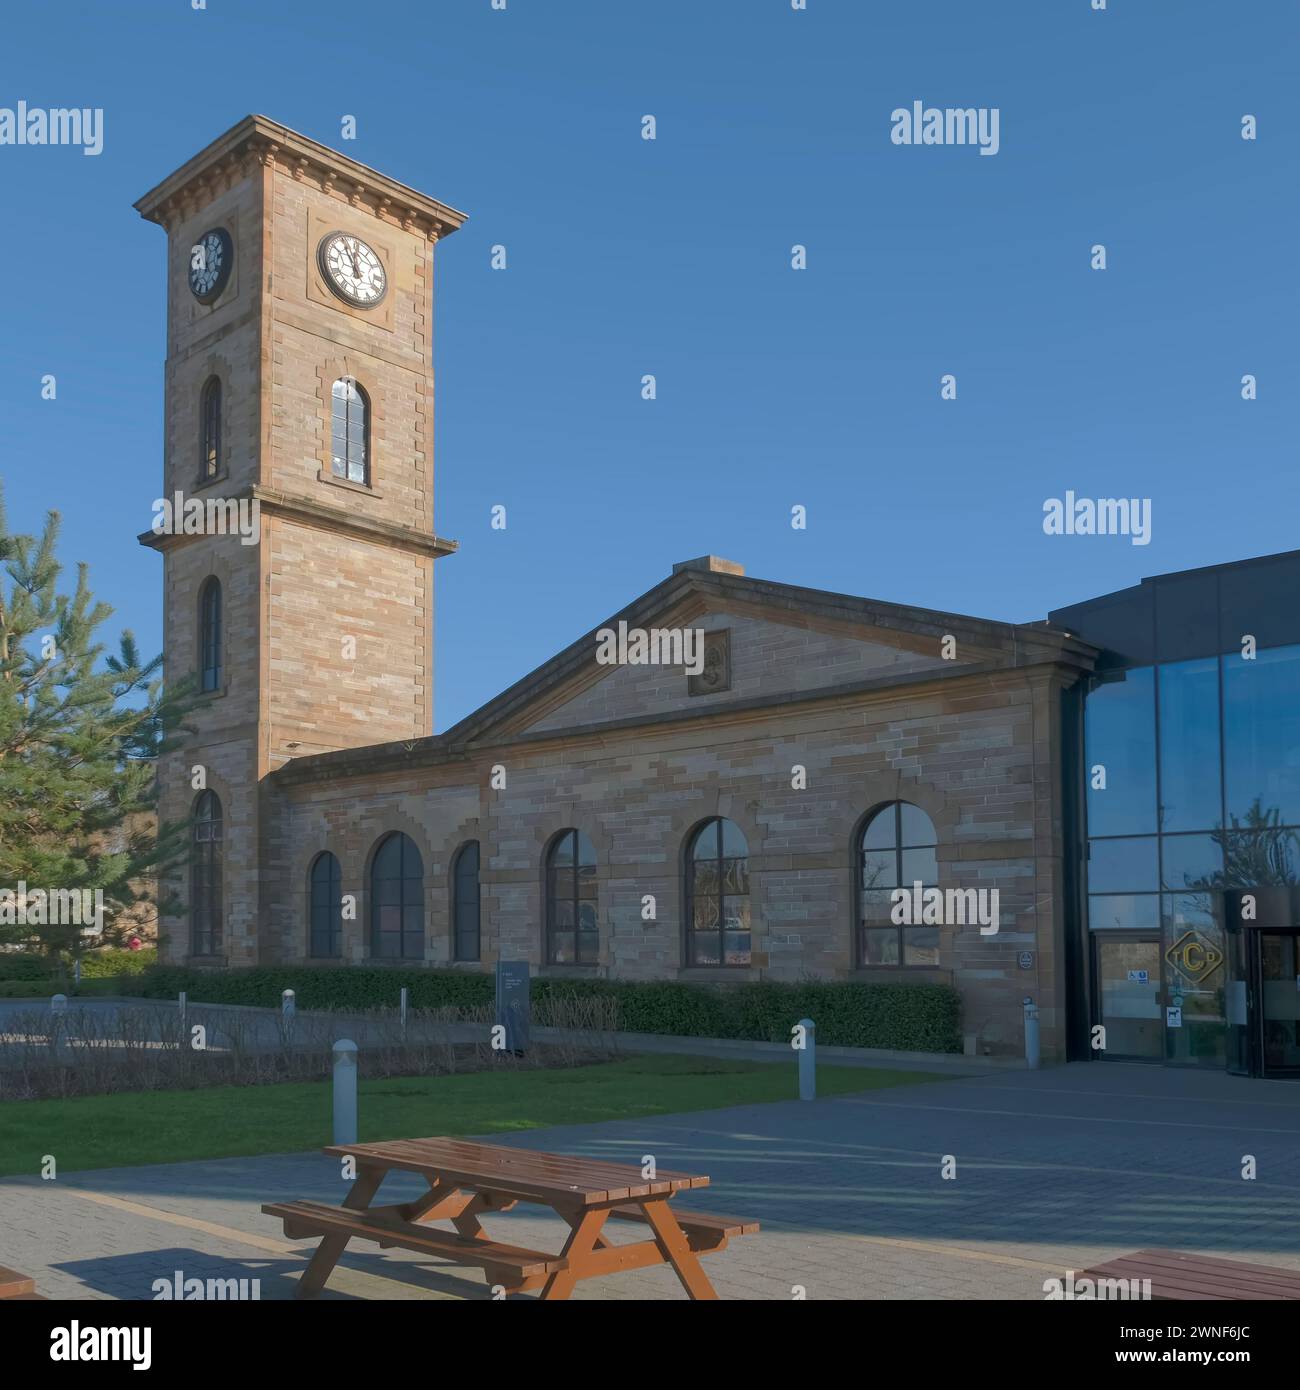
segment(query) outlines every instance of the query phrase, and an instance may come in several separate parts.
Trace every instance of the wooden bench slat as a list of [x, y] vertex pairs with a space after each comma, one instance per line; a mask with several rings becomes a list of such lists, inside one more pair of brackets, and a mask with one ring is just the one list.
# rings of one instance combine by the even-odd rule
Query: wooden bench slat
[[[757, 1233], [761, 1227], [757, 1221], [682, 1208], [673, 1203], [670, 1208], [678, 1223], [688, 1234], [695, 1230], [703, 1234], [731, 1237]], [[610, 1217], [647, 1224], [644, 1208], [634, 1205], [615, 1207], [611, 1209]]]
[[315, 1235], [343, 1235], [402, 1247], [421, 1253], [441, 1256], [458, 1263], [510, 1269], [522, 1276], [547, 1275], [568, 1267], [566, 1258], [486, 1240], [466, 1240], [455, 1234], [428, 1227], [418, 1227], [395, 1220], [368, 1218], [367, 1213], [308, 1201], [264, 1204], [261, 1212], [284, 1220], [286, 1230], [307, 1228]]
[[1300, 1300], [1300, 1272], [1246, 1262], [1165, 1250], [1143, 1250], [1108, 1261], [1081, 1272], [1080, 1276], [1095, 1279], [1150, 1280], [1153, 1298], [1168, 1300], [1214, 1300], [1231, 1301], [1254, 1300]]
[[20, 1298], [30, 1295], [34, 1292], [34, 1281], [31, 1277], [24, 1275], [17, 1271], [4, 1267], [0, 1267], [0, 1299], [11, 1299]]

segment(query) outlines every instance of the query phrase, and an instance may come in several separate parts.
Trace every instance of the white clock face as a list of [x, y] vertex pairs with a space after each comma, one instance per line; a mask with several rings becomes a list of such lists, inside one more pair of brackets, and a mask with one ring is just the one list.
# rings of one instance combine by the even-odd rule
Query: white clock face
[[320, 270], [332, 290], [348, 303], [361, 307], [373, 307], [383, 299], [387, 289], [386, 271], [376, 252], [360, 238], [341, 232], [332, 232], [321, 240], [318, 256]]

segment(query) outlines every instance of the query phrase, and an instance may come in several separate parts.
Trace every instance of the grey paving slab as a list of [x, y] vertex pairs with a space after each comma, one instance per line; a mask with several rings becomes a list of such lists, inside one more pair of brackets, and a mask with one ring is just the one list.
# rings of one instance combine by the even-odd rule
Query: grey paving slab
[[[1044, 1281], [1097, 1260], [1146, 1246], [1168, 1246], [1300, 1268], [1300, 1087], [1160, 1069], [1101, 1064], [906, 1086], [804, 1104], [792, 1102], [528, 1132], [492, 1141], [637, 1163], [652, 1154], [659, 1166], [707, 1172], [713, 1186], [680, 1202], [757, 1218], [764, 1230], [707, 1259], [707, 1267], [722, 1297], [758, 1299], [1043, 1298]], [[63, 1176], [56, 1182], [0, 1180], [0, 1261], [34, 1275], [42, 1292], [61, 1298], [150, 1298], [159, 1278], [258, 1279], [262, 1298], [290, 1298], [310, 1244], [288, 1242], [259, 1208], [263, 1201], [300, 1197], [337, 1202], [348, 1188], [336, 1161], [315, 1153], [96, 1171]], [[324, 1296], [334, 1298], [489, 1298], [482, 1276], [403, 1253], [360, 1244], [350, 1249]], [[681, 1297], [671, 1271], [656, 1268], [580, 1284], [578, 1299]], [[489, 1228], [522, 1245], [558, 1249], [564, 1230], [558, 1219], [534, 1208], [492, 1218]], [[420, 1192], [419, 1180], [395, 1178], [384, 1186], [385, 1201]], [[1254, 1158], [1257, 1177], [1242, 1178], [1245, 1156]]]

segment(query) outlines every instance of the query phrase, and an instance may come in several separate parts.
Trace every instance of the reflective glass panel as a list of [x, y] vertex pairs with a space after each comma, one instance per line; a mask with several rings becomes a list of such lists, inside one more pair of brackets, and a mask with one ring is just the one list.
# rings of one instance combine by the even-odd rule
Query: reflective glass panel
[[[1119, 673], [1119, 678], [1105, 679], [1088, 692], [1085, 704], [1086, 770], [1088, 834], [1093, 835], [1144, 834], [1156, 830], [1154, 669], [1147, 667]], [[1093, 770], [1099, 765], [1105, 769], [1105, 789], [1095, 789]]]
[[1159, 668], [1161, 828], [1165, 831], [1209, 830], [1219, 827], [1222, 818], [1220, 769], [1218, 659], [1208, 659], [1166, 665]]

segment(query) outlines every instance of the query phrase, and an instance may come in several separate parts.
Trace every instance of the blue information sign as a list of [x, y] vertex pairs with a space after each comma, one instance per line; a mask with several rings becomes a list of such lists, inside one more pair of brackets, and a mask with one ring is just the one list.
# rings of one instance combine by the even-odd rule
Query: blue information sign
[[496, 967], [496, 1022], [505, 1028], [505, 1048], [518, 1055], [526, 1051], [529, 1044], [530, 1004], [529, 987], [529, 966], [527, 962], [498, 960]]

